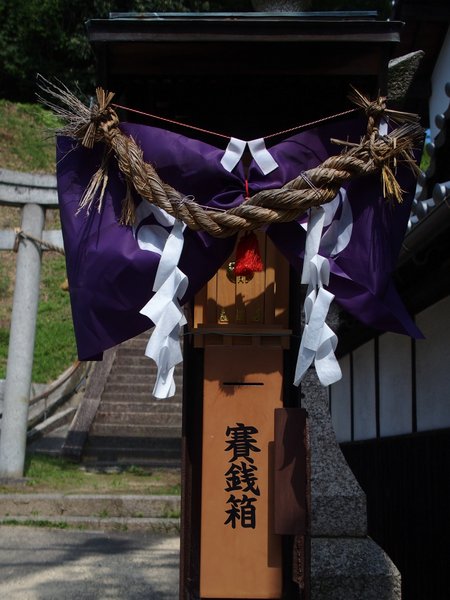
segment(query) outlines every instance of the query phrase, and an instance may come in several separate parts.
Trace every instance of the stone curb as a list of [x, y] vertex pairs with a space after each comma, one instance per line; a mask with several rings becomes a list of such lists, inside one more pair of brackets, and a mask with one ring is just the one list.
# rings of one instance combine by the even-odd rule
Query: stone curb
[[129, 518], [121, 517], [111, 518], [71, 516], [15, 516], [0, 518], [0, 525], [20, 525], [44, 527], [85, 529], [92, 530], [123, 532], [148, 533], [161, 533], [178, 535], [180, 530], [180, 520], [176, 518]]
[[0, 494], [0, 519], [31, 518], [38, 520], [47, 519], [63, 520], [67, 518], [112, 519], [133, 519], [142, 520], [163, 519], [180, 514], [180, 497], [176, 495], [122, 495], [100, 494], [19, 494]]

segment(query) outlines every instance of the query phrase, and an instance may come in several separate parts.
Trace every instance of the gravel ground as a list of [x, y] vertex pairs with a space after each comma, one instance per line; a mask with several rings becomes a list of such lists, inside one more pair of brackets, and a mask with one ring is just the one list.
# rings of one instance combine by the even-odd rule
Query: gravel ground
[[0, 526], [0, 597], [12, 600], [114, 600], [178, 600], [179, 537], [163, 535], [110, 534], [99, 532], [86, 532], [15, 526]]

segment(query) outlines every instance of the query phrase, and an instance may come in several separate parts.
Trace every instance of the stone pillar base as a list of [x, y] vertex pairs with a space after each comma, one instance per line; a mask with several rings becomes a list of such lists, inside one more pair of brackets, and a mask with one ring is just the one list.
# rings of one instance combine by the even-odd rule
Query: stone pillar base
[[329, 411], [327, 391], [319, 384], [314, 372], [310, 369], [302, 382], [303, 404], [309, 415], [311, 466], [311, 543], [310, 600], [401, 600], [401, 578], [400, 573], [387, 555], [367, 534], [367, 516], [365, 495], [347, 464], [336, 440]]
[[311, 538], [311, 600], [401, 600], [401, 575], [393, 563], [383, 550], [371, 538]]

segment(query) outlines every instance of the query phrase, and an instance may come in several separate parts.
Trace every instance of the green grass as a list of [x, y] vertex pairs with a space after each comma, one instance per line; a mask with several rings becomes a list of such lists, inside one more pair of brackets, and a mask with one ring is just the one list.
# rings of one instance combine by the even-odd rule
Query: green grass
[[[26, 485], [18, 485], [10, 484], [0, 486], [0, 493], [43, 493], [48, 492], [70, 494], [84, 493], [109, 494], [157, 494], [180, 495], [180, 471], [168, 470], [155, 470], [150, 472], [131, 466], [127, 469], [113, 473], [89, 471], [82, 466], [62, 458], [34, 455], [27, 455], [24, 474], [26, 481]], [[135, 474], [137, 468], [139, 473]]]
[[[69, 524], [65, 522], [57, 521], [53, 521], [42, 519], [28, 519], [22, 520], [11, 518], [0, 519], [0, 525], [17, 526], [27, 526], [48, 528], [61, 529], [65, 529], [69, 528]], [[77, 528], [81, 528], [79, 525]]]
[[14, 103], [0, 99], [0, 166], [4, 168], [21, 171], [50, 173], [55, 171], [55, 147], [53, 132], [58, 126], [58, 120], [51, 112], [36, 104], [26, 104]]
[[[69, 294], [60, 288], [66, 277], [64, 258], [54, 253], [43, 252], [40, 293], [36, 332], [34, 362], [32, 380], [38, 383], [47, 383], [57, 378], [76, 358], [76, 350], [71, 315]], [[0, 99], [0, 167], [19, 171], [51, 173], [55, 171], [55, 145], [52, 133], [58, 126], [58, 120], [51, 112], [36, 104], [17, 104]], [[5, 378], [14, 285], [16, 254], [2, 251], [0, 263], [0, 378]], [[11, 228], [20, 224], [20, 211], [0, 205], [0, 229]], [[59, 221], [55, 215], [56, 211], [49, 211], [46, 228], [59, 227]]]
[[430, 165], [431, 159], [431, 158], [427, 149], [427, 143], [426, 141], [423, 151], [419, 168], [422, 170], [420, 171], [426, 172]]
[[[60, 289], [66, 278], [65, 260], [63, 256], [50, 252], [44, 252], [42, 262], [40, 292], [37, 320], [32, 381], [40, 383], [48, 383], [55, 379], [75, 360], [77, 355], [71, 314], [69, 293]], [[9, 331], [12, 306], [12, 299], [14, 279], [15, 253], [2, 253], [2, 259], [6, 259], [6, 254], [12, 254], [9, 260], [1, 260], [0, 265], [0, 378], [5, 378], [9, 338]]]
[[61, 458], [33, 455], [28, 455], [26, 459], [24, 474], [28, 481], [27, 483], [28, 487], [34, 487], [42, 485], [47, 485], [55, 489], [65, 488], [67, 485], [72, 486], [78, 486], [82, 484], [85, 474], [81, 471], [77, 465]]
[[55, 253], [45, 253], [42, 265], [41, 275], [40, 298], [38, 310], [32, 381], [45, 383], [53, 380], [71, 364], [76, 358], [76, 347], [71, 314], [69, 293], [60, 289], [66, 278], [66, 270], [64, 257]]
[[5, 377], [7, 355], [8, 349], [10, 320], [11, 316], [14, 272], [15, 255], [10, 252], [1, 252], [0, 255], [0, 341], [0, 379]]
[[176, 509], [166, 509], [163, 514], [163, 517], [166, 518], [171, 519], [180, 518], [181, 516], [181, 511]]
[[5, 378], [6, 371], [7, 353], [9, 341], [9, 331], [5, 328], [0, 328], [0, 380]]

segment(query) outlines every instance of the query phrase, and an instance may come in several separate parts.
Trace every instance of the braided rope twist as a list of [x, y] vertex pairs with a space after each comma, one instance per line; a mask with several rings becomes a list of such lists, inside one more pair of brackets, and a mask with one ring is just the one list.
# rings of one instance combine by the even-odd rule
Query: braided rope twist
[[15, 250], [18, 249], [18, 244], [21, 239], [25, 240], [29, 240], [43, 248], [52, 251], [56, 252], [64, 256], [65, 252], [64, 248], [46, 241], [42, 239], [36, 237], [29, 233], [25, 232], [21, 228], [16, 228], [15, 231], [16, 239], [15, 246]]
[[[119, 168], [127, 183], [128, 191], [121, 220], [125, 224], [132, 224], [134, 217], [134, 206], [130, 192], [133, 188], [141, 197], [182, 221], [192, 230], [203, 230], [215, 237], [229, 237], [241, 231], [254, 230], [271, 223], [287, 222], [300, 218], [309, 208], [331, 202], [344, 183], [356, 177], [373, 174], [381, 170], [385, 196], [401, 201], [401, 190], [395, 178], [394, 169], [398, 161], [404, 162], [417, 173], [418, 169], [413, 156], [413, 146], [423, 138], [423, 131], [416, 121], [418, 116], [386, 109], [385, 98], [381, 97], [372, 102], [354, 89], [352, 100], [367, 112], [368, 118], [367, 133], [358, 145], [332, 140], [344, 146], [344, 152], [327, 158], [321, 165], [304, 172], [278, 189], [271, 189], [258, 192], [238, 206], [224, 211], [204, 207], [163, 182], [154, 168], [144, 160], [142, 150], [132, 138], [121, 132], [117, 114], [110, 105], [114, 94], [97, 87], [97, 103], [92, 107], [87, 120], [85, 106], [65, 88], [61, 90], [47, 81], [46, 92], [64, 102], [69, 109], [60, 110], [59, 114], [66, 118], [67, 126], [60, 131], [77, 139], [89, 149], [95, 142], [103, 141], [106, 148], [102, 165], [92, 179], [79, 206], [89, 208], [96, 199], [100, 210], [107, 179], [107, 162], [112, 153], [115, 157]], [[381, 116], [394, 113], [398, 120], [409, 121], [385, 136], [379, 136], [378, 125]]]

